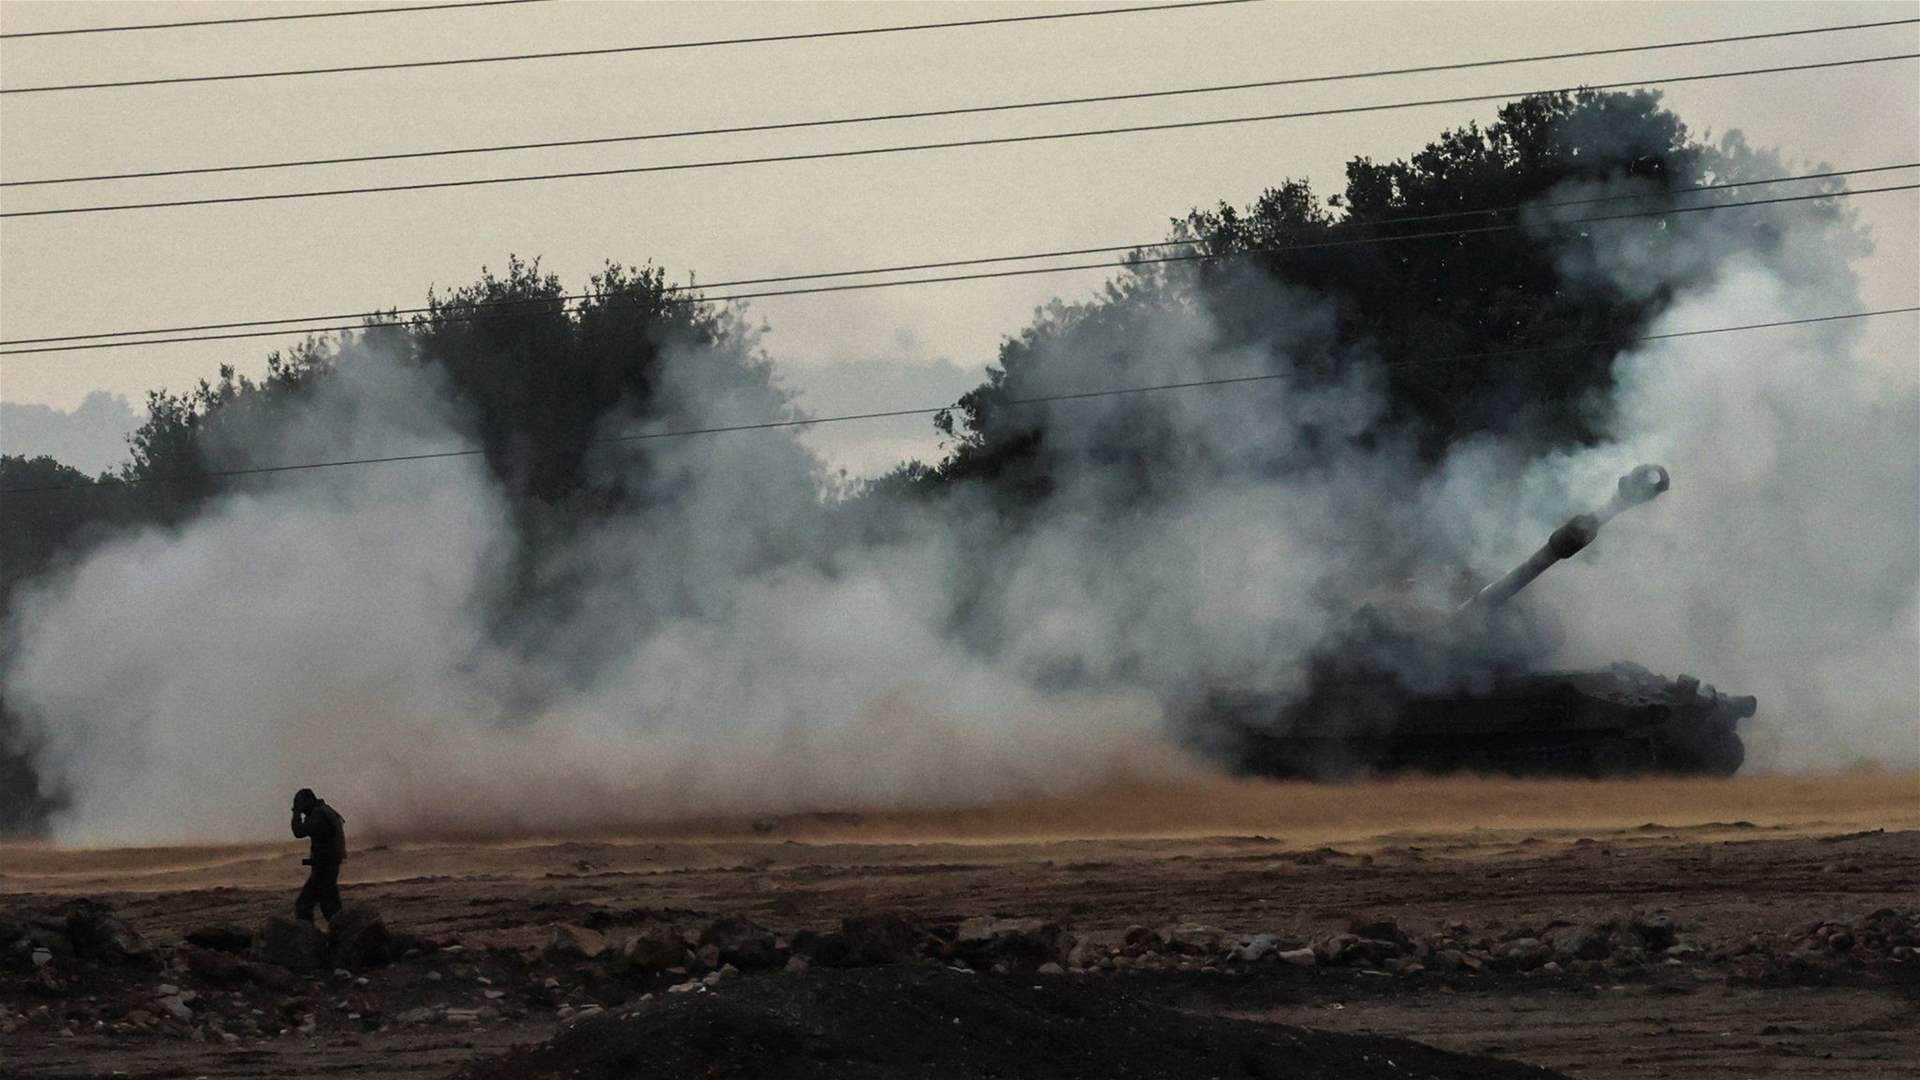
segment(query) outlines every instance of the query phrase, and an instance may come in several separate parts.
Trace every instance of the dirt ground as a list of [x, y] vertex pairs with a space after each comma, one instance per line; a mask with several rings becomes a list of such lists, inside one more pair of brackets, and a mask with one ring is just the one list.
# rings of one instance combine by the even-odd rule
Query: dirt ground
[[[1544, 1075], [1448, 1055], [1492, 1055], [1582, 1078], [1715, 1077], [1878, 1078], [1904, 1074], [1920, 1055], [1920, 775], [1864, 772], [1838, 776], [1600, 782], [1424, 779], [1326, 785], [1204, 781], [946, 812], [841, 814], [675, 826], [642, 836], [532, 840], [357, 838], [342, 881], [350, 905], [377, 908], [411, 954], [355, 971], [222, 967], [183, 938], [211, 927], [251, 928], [287, 908], [302, 876], [296, 844], [97, 850], [0, 845], [0, 924], [43, 927], [77, 898], [105, 903], [153, 949], [121, 965], [0, 940], [0, 1076], [280, 1076], [803, 1075], [781, 1062], [800, 1046], [823, 1075], [1122, 1076], [1102, 1047], [1143, 1075], [1316, 1076]], [[660, 932], [686, 960], [649, 965], [634, 957], [634, 936]], [[868, 918], [886, 914], [890, 946], [860, 960]], [[947, 1016], [974, 1041], [914, 1027]], [[573, 945], [555, 948], [555, 925], [583, 928]], [[873, 1019], [869, 1029], [835, 1026], [848, 1015]]]

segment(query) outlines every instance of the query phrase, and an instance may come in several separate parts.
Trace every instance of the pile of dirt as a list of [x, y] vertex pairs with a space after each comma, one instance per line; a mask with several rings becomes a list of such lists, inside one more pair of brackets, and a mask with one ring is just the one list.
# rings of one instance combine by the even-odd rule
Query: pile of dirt
[[830, 1078], [837, 1080], [974, 1077], [1065, 1078], [1124, 1076], [1145, 1080], [1201, 1077], [1246, 1078], [1311, 1076], [1325, 1080], [1503, 1080], [1543, 1080], [1563, 1074], [1498, 1059], [1458, 1054], [1403, 1040], [1339, 1034], [1189, 1013], [1146, 999], [1120, 981], [1045, 977], [1005, 978], [940, 969], [892, 968], [813, 972], [806, 978], [779, 976], [733, 982], [725, 993], [693, 992], [653, 996], [626, 1009], [577, 1021], [545, 1043], [469, 1064], [454, 1075], [460, 1080], [532, 1080], [546, 1078], [644, 1080], [651, 1077]]

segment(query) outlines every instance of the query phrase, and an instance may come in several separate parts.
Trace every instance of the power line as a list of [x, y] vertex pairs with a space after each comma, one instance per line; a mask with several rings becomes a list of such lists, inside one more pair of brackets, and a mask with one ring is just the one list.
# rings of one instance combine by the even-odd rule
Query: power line
[[[175, 168], [25, 180], [0, 180], [0, 187], [20, 187], [257, 171], [655, 141], [694, 137], [756, 133], [1175, 97], [1411, 75], [1650, 51], [1879, 28], [1896, 23], [1876, 22], [1724, 37], [1698, 39], [1452, 63], [1170, 89], [807, 120], [706, 127], [663, 132], [330, 157], [228, 165]], [[1920, 24], [1920, 18], [1896, 22]]]
[[[1388, 364], [1389, 369], [1495, 357], [1621, 345], [1718, 334], [1807, 325], [1919, 312], [1920, 306], [1893, 308], [1644, 335], [1613, 341], [1592, 339], [1560, 344], [1458, 354]], [[195, 474], [131, 478], [99, 483], [51, 485], [0, 489], [0, 495], [71, 490], [116, 490], [137, 484], [187, 481], [402, 462], [477, 456], [486, 452], [479, 447], [451, 450], [211, 471]], [[797, 427], [935, 414], [953, 408], [945, 405], [819, 417], [624, 434], [589, 441], [588, 446]], [[1023, 406], [1206, 387], [1246, 384], [1292, 377], [1292, 372], [1274, 372], [1007, 399], [998, 405]]]
[[1111, 15], [1139, 14], [1243, 4], [1254, 0], [1188, 0], [1184, 2], [1095, 9], [1075, 9], [1053, 13], [797, 33], [559, 51], [295, 69], [83, 83], [0, 88], [0, 95], [168, 85], [396, 70], [627, 54], [711, 47], [826, 39], [893, 33], [1037, 22]]
[[[1199, 253], [907, 279], [900, 279], [708, 296], [690, 293], [661, 298], [661, 304], [699, 304], [1092, 270], [1234, 258], [1367, 245], [1421, 241], [1520, 230], [1523, 224], [1510, 223], [1446, 230], [1351, 238], [1218, 253]], [[859, 270], [744, 279], [711, 283], [706, 289], [1036, 259], [1149, 248], [1191, 246], [1202, 241], [1189, 238], [1138, 245], [1116, 245], [991, 258], [954, 260]], [[0, 357], [151, 345], [355, 331], [402, 325], [354, 323], [105, 342], [38, 346], [0, 351]], [[1710, 211], [1920, 189], [1920, 182], [1869, 188], [1577, 218], [1541, 223], [1541, 227], [1564, 227]], [[1559, 207], [1651, 197], [1636, 194], [1426, 215], [1376, 223], [1389, 226], [1413, 221]], [[1914, 164], [1706, 186], [1663, 194], [1675, 194], [1918, 167]], [[593, 299], [597, 294], [570, 294], [484, 304], [488, 307], [550, 305]], [[375, 318], [437, 312], [436, 308], [413, 308], [314, 318]], [[515, 317], [516, 311], [446, 315], [446, 322], [473, 322]], [[125, 331], [113, 333], [25, 339], [0, 344], [75, 340], [161, 331]], [[254, 325], [244, 322], [183, 328], [202, 329]]]
[[891, 146], [604, 169], [274, 193], [81, 206], [0, 213], [0, 219], [263, 202], [408, 191], [437, 190], [567, 179], [674, 172], [739, 166], [864, 157], [959, 148], [1026, 144], [1101, 136], [1169, 131], [1325, 116], [1346, 115], [1566, 93], [1827, 69], [1917, 59], [1920, 52], [1680, 76], [1647, 78], [1590, 85], [1470, 95], [1379, 104], [1207, 119]]
[[[1379, 227], [1627, 201], [1696, 194], [1704, 192], [1846, 177], [1920, 168], [1920, 161], [1896, 164], [1704, 184], [1650, 192], [1535, 202], [1365, 220], [1348, 219], [1339, 224]], [[925, 270], [1191, 245], [1199, 241], [1186, 239], [1093, 246], [1005, 256], [971, 258], [724, 280], [707, 283], [704, 288], [722, 288]], [[91, 340], [101, 338], [183, 333], [351, 319], [360, 320], [401, 315], [428, 314], [440, 309], [430, 307], [373, 310], [81, 334], [52, 335], [32, 338], [0, 339], [0, 346]], [[596, 294], [581, 293], [539, 298], [483, 302], [477, 307], [522, 306], [593, 299]], [[252, 334], [225, 337], [260, 336], [303, 332], [294, 326]], [[136, 341], [111, 343], [115, 346], [164, 342]], [[1428, 233], [1405, 238], [1422, 239]]]
[[86, 27], [52, 30], [0, 33], [0, 39], [6, 40], [87, 34], [194, 28], [240, 24], [401, 13], [438, 11], [452, 9], [490, 7], [539, 2], [545, 0], [462, 0], [457, 2], [336, 11], [325, 11], [291, 14], [95, 27]]

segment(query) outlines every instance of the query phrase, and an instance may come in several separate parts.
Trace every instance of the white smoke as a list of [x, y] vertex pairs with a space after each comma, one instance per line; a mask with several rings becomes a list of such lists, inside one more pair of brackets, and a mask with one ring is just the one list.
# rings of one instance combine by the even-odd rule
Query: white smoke
[[[280, 474], [222, 498], [186, 524], [116, 539], [14, 603], [7, 700], [28, 721], [42, 775], [74, 796], [56, 835], [90, 843], [254, 838], [271, 833], [292, 790], [310, 785], [375, 832], [568, 832], [715, 815], [962, 804], [1194, 768], [1173, 746], [1172, 697], [1208, 679], [1297, 691], [1312, 653], [1390, 568], [1465, 563], [1484, 578], [1499, 573], [1641, 460], [1671, 468], [1674, 490], [1613, 524], [1589, 551], [1540, 582], [1528, 601], [1565, 629], [1557, 659], [1571, 666], [1630, 659], [1759, 696], [1790, 768], [1853, 760], [1919, 763], [1916, 605], [1920, 574], [1920, 389], [1856, 354], [1853, 328], [1831, 325], [1650, 343], [1620, 356], [1605, 445], [1536, 461], [1491, 441], [1461, 445], [1433, 470], [1392, 444], [1331, 455], [1311, 470], [1276, 476], [1261, 466], [1311, 439], [1336, 446], [1377, 419], [1381, 403], [1362, 354], [1343, 385], [1309, 389], [1285, 380], [1042, 405], [1057, 488], [1042, 517], [1010, 525], [990, 493], [967, 486], [903, 508], [876, 536], [821, 495], [819, 467], [789, 432], [751, 432], [615, 444], [593, 461], [600, 478], [623, 478], [643, 509], [551, 538], [519, 519], [479, 457]], [[1729, 223], [1680, 224], [1659, 250], [1625, 239], [1567, 273], [1682, 289], [1656, 332], [1850, 311], [1858, 304], [1833, 222], [1781, 213], [1782, 243], [1760, 252]], [[1294, 354], [1330, 336], [1330, 311], [1310, 296], [1273, 289], [1237, 296], [1284, 312], [1280, 336], [1255, 348], [1226, 345], [1211, 313], [1172, 278], [1102, 345], [1036, 365], [1035, 395], [1286, 370]], [[246, 434], [248, 462], [375, 456], [471, 445], [470, 419], [422, 369], [360, 356], [323, 383], [296, 422]], [[763, 420], [763, 399], [709, 394], [703, 355], [671, 356], [663, 392], [694, 425]], [[528, 558], [535, 590], [559, 599], [523, 610], [501, 602]], [[604, 431], [634, 431], [636, 419], [609, 415]], [[1452, 580], [1412, 584], [1437, 600]]]

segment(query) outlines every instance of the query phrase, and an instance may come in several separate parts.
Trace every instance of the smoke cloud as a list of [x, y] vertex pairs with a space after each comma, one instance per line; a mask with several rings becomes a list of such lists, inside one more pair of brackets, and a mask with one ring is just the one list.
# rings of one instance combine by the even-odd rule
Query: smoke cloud
[[[1527, 595], [1550, 637], [1541, 662], [1578, 668], [1627, 659], [1760, 696], [1777, 768], [1817, 768], [1864, 759], [1920, 766], [1920, 530], [1920, 391], [1909, 371], [1860, 354], [1858, 329], [1840, 324], [1654, 342], [1619, 355], [1604, 444], [1541, 458], [1489, 439], [1458, 445], [1436, 466], [1390, 439], [1352, 441], [1382, 415], [1372, 356], [1348, 352], [1344, 382], [1309, 386], [1283, 376], [1332, 332], [1330, 306], [1303, 292], [1250, 284], [1230, 296], [1283, 312], [1271, 341], [1227, 345], [1218, 312], [1171, 272], [1146, 284], [1134, 317], [1108, 340], [1044, 359], [1026, 395], [1273, 372], [1270, 382], [1039, 405], [1055, 488], [1038, 515], [1012, 522], [989, 492], [967, 484], [895, 507], [878, 528], [826, 494], [821, 466], [791, 432], [752, 432], [619, 444], [591, 466], [644, 495], [627, 514], [559, 534], [519, 516], [478, 457], [293, 473], [246, 484], [183, 525], [118, 538], [15, 601], [6, 683], [43, 775], [75, 796], [55, 825], [59, 839], [88, 843], [245, 839], [274, 834], [291, 791], [314, 786], [363, 833], [554, 833], [721, 815], [956, 806], [1190, 773], [1179, 703], [1211, 681], [1300, 693], [1310, 659], [1370, 593], [1387, 588], [1444, 605], [1464, 568], [1495, 577], [1642, 460], [1670, 467], [1674, 490], [1621, 520]], [[1779, 212], [1767, 246], [1702, 213], [1650, 241], [1644, 229], [1597, 233], [1565, 275], [1672, 292], [1657, 333], [1855, 310], [1850, 234], [1831, 218]], [[295, 419], [215, 448], [231, 464], [390, 455], [472, 443], [474, 421], [427, 369], [349, 354]], [[697, 348], [669, 357], [665, 390], [693, 426], [764, 420], [764, 401], [710, 392]], [[527, 566], [555, 602], [511, 605], [505, 593]], [[1312, 468], [1276, 474], [1270, 463], [1305, 446], [1323, 447]], [[602, 428], [632, 432], [642, 421], [615, 412]]]

